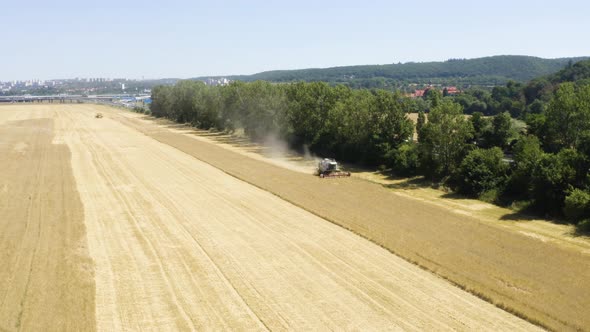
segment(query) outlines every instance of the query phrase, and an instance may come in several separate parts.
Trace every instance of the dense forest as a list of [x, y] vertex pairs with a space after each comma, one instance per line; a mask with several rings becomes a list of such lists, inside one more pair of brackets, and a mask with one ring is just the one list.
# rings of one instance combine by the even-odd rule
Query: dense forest
[[502, 85], [511, 80], [522, 82], [558, 71], [569, 63], [573, 63], [588, 58], [573, 58], [545, 59], [527, 56], [494, 56], [474, 59], [452, 59], [442, 62], [404, 63], [381, 65], [348, 66], [319, 69], [283, 70], [262, 72], [252, 75], [233, 76], [227, 77], [233, 80], [248, 81], [264, 80], [272, 82], [321, 81], [337, 84], [342, 84], [355, 88], [379, 88], [392, 90], [397, 89], [409, 83], [427, 84], [466, 85], [476, 85], [485, 86]]
[[[191, 80], [181, 81], [174, 86], [157, 86], [152, 92], [151, 114], [158, 117], [166, 117], [178, 122], [191, 124], [197, 127], [231, 132], [241, 128], [253, 140], [271, 135], [279, 137], [294, 147], [307, 147], [318, 155], [335, 157], [341, 160], [389, 169], [393, 175], [407, 177], [422, 175], [427, 179], [464, 195], [503, 205], [517, 207], [529, 212], [577, 224], [580, 231], [587, 231], [590, 225], [590, 60], [567, 64], [560, 72], [533, 79], [526, 84], [511, 81], [490, 91], [473, 89], [456, 96], [445, 96], [443, 92], [431, 88], [422, 98], [412, 99], [399, 93], [376, 89], [355, 89], [342, 85], [331, 85], [325, 82], [300, 82], [288, 84], [273, 84], [265, 81], [241, 82], [215, 87]], [[416, 125], [408, 117], [408, 113], [419, 113]]]

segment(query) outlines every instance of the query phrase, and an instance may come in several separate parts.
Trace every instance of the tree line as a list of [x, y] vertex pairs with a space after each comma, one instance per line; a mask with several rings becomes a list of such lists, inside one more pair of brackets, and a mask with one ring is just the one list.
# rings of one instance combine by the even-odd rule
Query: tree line
[[343, 66], [339, 67], [316, 69], [284, 70], [268, 71], [250, 75], [229, 76], [231, 80], [251, 81], [262, 80], [281, 83], [301, 81], [322, 81], [334, 84], [342, 84], [357, 88], [377, 88], [392, 90], [409, 83], [455, 85], [504, 85], [509, 79], [522, 82], [558, 71], [570, 61], [579, 61], [585, 58], [544, 59], [535, 57], [504, 55], [471, 59], [451, 59], [441, 62], [421, 62], [395, 63], [380, 65]]
[[[253, 139], [262, 139], [269, 135], [281, 138], [294, 147], [307, 147], [318, 155], [337, 158], [344, 161], [387, 168], [397, 176], [424, 176], [431, 181], [443, 184], [458, 193], [500, 204], [521, 206], [541, 215], [560, 218], [579, 225], [580, 229], [589, 228], [590, 208], [590, 84], [583, 80], [575, 82], [552, 82], [552, 88], [536, 98], [526, 99], [528, 85], [509, 83], [499, 91], [490, 92], [490, 104], [499, 109], [491, 114], [487, 105], [476, 110], [465, 105], [465, 96], [452, 97], [435, 90], [429, 91], [423, 99], [411, 99], [399, 93], [382, 90], [352, 89], [346, 86], [321, 82], [274, 84], [264, 81], [234, 82], [226, 86], [207, 86], [203, 82], [179, 81], [175, 86], [157, 86], [152, 91], [151, 114], [201, 128], [233, 132], [239, 129]], [[419, 113], [416, 125], [408, 118], [408, 113]], [[532, 111], [531, 106], [539, 99], [543, 106]], [[465, 110], [473, 110], [468, 118]], [[514, 105], [516, 99], [523, 104]], [[517, 107], [521, 112], [511, 111]]]
[[414, 128], [411, 120], [406, 117], [406, 110], [411, 100], [399, 94], [381, 90], [355, 90], [341, 85], [335, 86], [322, 82], [283, 84], [272, 84], [263, 80], [250, 83], [234, 82], [226, 86], [208, 86], [198, 81], [182, 81], [173, 86], [158, 86], [152, 90], [152, 102], [150, 110], [155, 117], [166, 117], [178, 122], [191, 124], [202, 129], [214, 129], [232, 132], [240, 128], [252, 139], [263, 139], [270, 134], [284, 140], [294, 147], [307, 147], [316, 153], [349, 161], [373, 165], [386, 163], [388, 157], [398, 146], [412, 137]]

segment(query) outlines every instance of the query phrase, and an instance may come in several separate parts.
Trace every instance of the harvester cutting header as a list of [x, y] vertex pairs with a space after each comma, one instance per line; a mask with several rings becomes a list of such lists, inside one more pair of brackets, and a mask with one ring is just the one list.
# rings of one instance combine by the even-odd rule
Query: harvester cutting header
[[350, 172], [346, 172], [341, 170], [339, 164], [333, 159], [325, 158], [318, 163], [318, 169], [317, 171], [320, 177], [320, 178], [341, 177], [348, 177], [352, 174]]

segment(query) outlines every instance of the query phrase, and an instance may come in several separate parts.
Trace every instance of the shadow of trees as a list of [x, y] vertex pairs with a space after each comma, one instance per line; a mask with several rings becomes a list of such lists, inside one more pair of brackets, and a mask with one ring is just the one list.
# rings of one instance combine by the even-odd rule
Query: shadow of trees
[[[272, 147], [266, 146], [262, 140], [253, 140], [250, 138], [233, 135], [225, 132], [210, 130], [199, 130], [189, 124], [182, 124], [174, 123], [168, 120], [145, 115], [140, 118], [155, 121], [166, 128], [182, 132], [188, 134], [200, 136], [210, 139], [215, 142], [229, 145], [245, 149], [247, 151], [257, 153], [264, 155], [272, 152]], [[413, 177], [409, 178], [396, 176], [389, 169], [377, 172], [386, 179], [394, 182], [383, 186], [390, 189], [399, 189], [410, 190], [430, 188], [433, 189], [441, 189], [441, 185], [422, 176]], [[520, 208], [515, 208], [513, 204], [494, 204], [494, 205], [514, 210], [514, 212], [508, 213], [500, 217], [501, 221], [524, 222], [540, 219], [556, 224], [566, 225], [570, 223], [565, 220], [553, 218], [547, 215], [543, 216], [536, 214], [530, 206], [526, 205]], [[578, 237], [590, 237], [590, 220], [583, 221], [576, 225], [572, 235]], [[467, 197], [455, 192], [449, 191], [440, 197], [453, 200], [472, 200], [477, 198]], [[360, 165], [346, 164], [346, 169], [351, 172], [373, 172], [376, 170]], [[293, 156], [291, 159], [295, 160], [297, 157]]]

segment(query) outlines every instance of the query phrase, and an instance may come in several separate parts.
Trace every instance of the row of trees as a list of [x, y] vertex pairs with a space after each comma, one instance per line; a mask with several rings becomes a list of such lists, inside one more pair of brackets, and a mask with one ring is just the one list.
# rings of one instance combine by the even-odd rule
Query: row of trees
[[[319, 155], [335, 157], [347, 161], [372, 165], [384, 165], [400, 176], [423, 175], [434, 181], [441, 182], [466, 195], [504, 204], [524, 202], [537, 212], [554, 216], [564, 216], [577, 223], [590, 217], [590, 85], [562, 84], [553, 92], [544, 110], [526, 115], [527, 126], [514, 119], [509, 112], [502, 112], [490, 117], [479, 111], [466, 118], [461, 102], [435, 91], [428, 93], [425, 100], [413, 100], [396, 93], [380, 90], [354, 90], [341, 85], [332, 86], [321, 82], [284, 84], [276, 84], [260, 81], [250, 83], [236, 82], [227, 86], [213, 87], [194, 81], [182, 81], [173, 86], [159, 86], [152, 90], [151, 114], [207, 129], [213, 128], [230, 132], [241, 129], [254, 140], [272, 135], [283, 139], [295, 147], [306, 146]], [[416, 129], [406, 114], [418, 111]], [[511, 98], [511, 90], [524, 89], [524, 86], [508, 87], [504, 97]]]
[[241, 127], [247, 135], [254, 139], [263, 139], [270, 135], [278, 137], [297, 147], [306, 146], [317, 153], [333, 156], [347, 161], [371, 164], [384, 164], [388, 156], [403, 142], [411, 139], [414, 130], [412, 122], [406, 117], [406, 104], [412, 101], [397, 94], [381, 90], [355, 90], [342, 86], [331, 86], [323, 82], [284, 84], [277, 85], [262, 81], [249, 83], [235, 82], [227, 86], [213, 87], [194, 81], [182, 81], [174, 86], [160, 86], [153, 89], [151, 111], [154, 116], [167, 117], [176, 121], [207, 129], [212, 128], [232, 132]]

